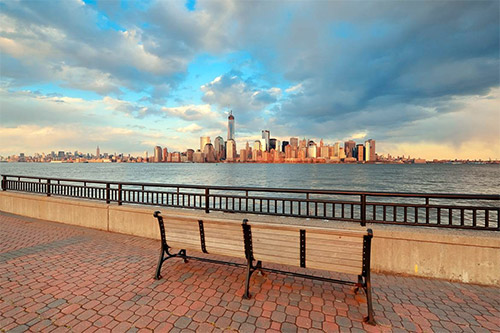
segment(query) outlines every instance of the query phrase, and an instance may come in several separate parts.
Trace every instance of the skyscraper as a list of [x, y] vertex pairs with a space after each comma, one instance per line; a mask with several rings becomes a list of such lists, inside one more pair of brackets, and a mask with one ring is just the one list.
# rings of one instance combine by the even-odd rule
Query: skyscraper
[[96, 153], [96, 158], [98, 158], [99, 160], [100, 156], [100, 150], [99, 146], [97, 146]]
[[236, 144], [234, 140], [229, 140], [227, 141], [226, 154], [226, 160], [229, 161], [234, 161], [236, 157]]
[[235, 122], [234, 117], [231, 110], [229, 115], [228, 118], [228, 131], [227, 140], [234, 140], [235, 138]]
[[365, 160], [368, 161], [374, 161], [376, 160], [375, 155], [375, 140], [370, 139], [366, 141], [365, 142]]
[[299, 142], [298, 138], [292, 137], [290, 139], [290, 145], [293, 147], [298, 147]]
[[310, 140], [308, 144], [307, 155], [307, 157], [312, 158], [316, 158], [317, 156], [317, 146], [315, 142], [311, 140]]
[[200, 151], [203, 152], [204, 150], [205, 144], [210, 143], [211, 143], [210, 137], [208, 136], [203, 136], [205, 137], [200, 137]]
[[356, 149], [355, 156], [359, 162], [364, 160], [364, 152], [365, 148], [364, 148], [363, 144], [358, 144], [357, 146], [356, 144]]
[[217, 159], [218, 160], [224, 159], [225, 157], [224, 145], [224, 141], [222, 137], [221, 136], [217, 136], [214, 141], [214, 147]]
[[154, 162], [157, 163], [162, 161], [162, 148], [160, 146], [156, 146], [154, 149]]
[[262, 139], [264, 140], [265, 148], [264, 146], [262, 150], [265, 151], [269, 151], [270, 149], [270, 131], [268, 130], [262, 130]]
[[354, 154], [354, 149], [356, 145], [357, 144], [353, 141], [351, 140], [344, 142], [344, 149], [346, 157], [350, 158], [351, 157], [355, 157]]

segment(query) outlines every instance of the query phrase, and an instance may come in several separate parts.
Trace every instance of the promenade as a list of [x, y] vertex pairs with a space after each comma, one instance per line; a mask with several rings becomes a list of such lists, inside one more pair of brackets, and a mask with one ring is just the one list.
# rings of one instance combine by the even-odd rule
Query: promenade
[[0, 332], [108, 332], [186, 331], [281, 332], [392, 331], [481, 332], [500, 331], [500, 289], [496, 288], [428, 279], [377, 274], [372, 275], [375, 317], [379, 325], [375, 327], [364, 324], [362, 318], [366, 313], [366, 302], [363, 294], [355, 295], [350, 287], [267, 273], [263, 277], [255, 274], [251, 286], [252, 300], [242, 300], [244, 273], [242, 268], [210, 264], [197, 261], [187, 263], [174, 259], [165, 262], [162, 271], [163, 279], [157, 281], [152, 279], [160, 248], [160, 241], [38, 220], [0, 213]]

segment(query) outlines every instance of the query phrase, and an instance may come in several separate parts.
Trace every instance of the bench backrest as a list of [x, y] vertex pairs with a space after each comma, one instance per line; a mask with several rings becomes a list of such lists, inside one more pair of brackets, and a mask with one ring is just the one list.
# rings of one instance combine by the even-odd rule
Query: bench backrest
[[164, 219], [165, 237], [168, 245], [175, 248], [201, 251], [206, 253], [230, 256], [240, 258], [245, 258], [245, 249], [241, 222], [229, 220], [199, 219], [186, 216], [178, 216], [166, 216]]
[[246, 223], [250, 231], [247, 235], [246, 245], [242, 222], [234, 220], [197, 218], [179, 215], [165, 216], [164, 225], [164, 230], [166, 242], [170, 247], [181, 249], [200, 251], [212, 254], [224, 255], [239, 258], [246, 258], [250, 244], [253, 259], [264, 262], [331, 271], [360, 275], [364, 275], [369, 266], [371, 230], [368, 231], [325, 228], [318, 227], [285, 225], [273, 223], [251, 222]]
[[296, 226], [250, 222], [252, 238], [253, 255], [255, 259], [265, 262], [332, 271], [351, 274], [362, 274], [363, 268], [363, 253], [366, 231]]

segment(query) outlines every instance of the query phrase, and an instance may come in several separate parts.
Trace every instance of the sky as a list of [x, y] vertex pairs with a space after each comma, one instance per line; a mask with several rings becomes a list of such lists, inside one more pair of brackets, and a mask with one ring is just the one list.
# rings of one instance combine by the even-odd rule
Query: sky
[[297, 137], [332, 143], [352, 139], [359, 142], [375, 138], [378, 153], [426, 158], [500, 159], [500, 1], [495, 1], [199, 1], [95, 1], [91, 0], [37, 1], [0, 0], [0, 155], [57, 151], [95, 152], [98, 145], [102, 152], [142, 155], [158, 144], [172, 152], [199, 148], [200, 136], [227, 137], [227, 115], [231, 109], [235, 117], [238, 149], [260, 137], [262, 129], [270, 130], [271, 136], [281, 140]]

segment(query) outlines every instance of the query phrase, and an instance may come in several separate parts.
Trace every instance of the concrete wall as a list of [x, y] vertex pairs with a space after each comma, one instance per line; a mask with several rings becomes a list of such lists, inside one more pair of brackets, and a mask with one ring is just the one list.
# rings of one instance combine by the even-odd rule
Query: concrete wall
[[[445, 279], [455, 281], [500, 286], [500, 232], [495, 232], [460, 230], [384, 225], [370, 225], [374, 233], [372, 249], [372, 270], [376, 272]], [[163, 207], [127, 206], [108, 205], [100, 202], [21, 194], [10, 192], [0, 192], [0, 211], [36, 218], [149, 238], [159, 239], [159, 232], [157, 222], [152, 215], [153, 211], [160, 210], [163, 214], [194, 215], [203, 219], [204, 211], [173, 209]], [[234, 214], [213, 212], [208, 215], [213, 218], [241, 219], [245, 217], [253, 221], [294, 224], [307, 224], [321, 226], [330, 226], [353, 229], [360, 228], [351, 223], [299, 219], [267, 216]]]

